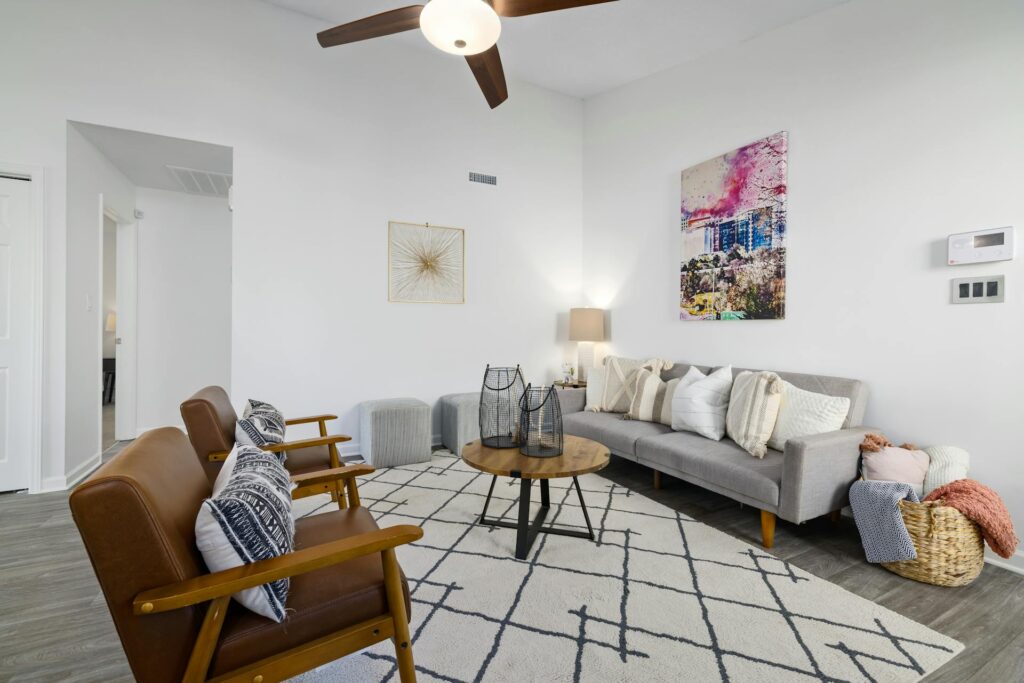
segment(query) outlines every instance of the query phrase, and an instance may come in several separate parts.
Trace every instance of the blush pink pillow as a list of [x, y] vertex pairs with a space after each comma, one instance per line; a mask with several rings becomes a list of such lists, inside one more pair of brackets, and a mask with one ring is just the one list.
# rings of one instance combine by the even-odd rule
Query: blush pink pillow
[[894, 481], [911, 484], [919, 491], [923, 485], [930, 461], [928, 454], [920, 450], [911, 450], [891, 446], [883, 448], [877, 452], [863, 452], [863, 472], [865, 479], [874, 480]]

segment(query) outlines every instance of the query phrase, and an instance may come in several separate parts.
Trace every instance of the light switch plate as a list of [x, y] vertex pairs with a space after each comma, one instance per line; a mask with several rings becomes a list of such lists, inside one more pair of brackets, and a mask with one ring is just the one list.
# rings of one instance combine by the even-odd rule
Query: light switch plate
[[951, 279], [951, 289], [952, 303], [957, 304], [982, 303], [1002, 303], [1005, 299], [1005, 277], [1000, 274], [995, 276], [988, 276]]

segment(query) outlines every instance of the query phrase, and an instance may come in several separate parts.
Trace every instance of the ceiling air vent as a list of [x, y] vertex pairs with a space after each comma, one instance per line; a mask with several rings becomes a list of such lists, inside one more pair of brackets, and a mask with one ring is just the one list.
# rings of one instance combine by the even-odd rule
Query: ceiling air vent
[[166, 167], [175, 179], [182, 191], [188, 194], [222, 197], [228, 197], [228, 190], [232, 184], [232, 175], [218, 172], [201, 170], [167, 165]]
[[469, 172], [469, 180], [473, 182], [496, 186], [497, 182], [497, 176], [489, 175], [473, 172]]

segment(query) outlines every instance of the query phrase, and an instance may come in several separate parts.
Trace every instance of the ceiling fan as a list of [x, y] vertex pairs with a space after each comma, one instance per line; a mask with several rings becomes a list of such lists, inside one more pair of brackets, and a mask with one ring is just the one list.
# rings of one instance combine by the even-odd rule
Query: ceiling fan
[[427, 4], [410, 6], [385, 12], [326, 30], [316, 34], [320, 45], [325, 48], [389, 35], [419, 28], [431, 44], [443, 51], [465, 57], [488, 103], [493, 110], [509, 97], [497, 43], [501, 30], [500, 17], [517, 17], [610, 2], [616, 0], [430, 0]]

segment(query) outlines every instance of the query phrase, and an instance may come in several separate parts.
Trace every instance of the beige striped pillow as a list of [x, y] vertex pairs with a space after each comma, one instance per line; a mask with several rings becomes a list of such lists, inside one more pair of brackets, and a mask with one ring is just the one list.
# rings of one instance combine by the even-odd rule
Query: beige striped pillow
[[782, 381], [777, 374], [769, 372], [752, 372], [746, 371], [741, 373], [734, 379], [726, 421], [726, 430], [729, 437], [754, 457], [763, 458], [767, 450], [767, 442], [771, 437], [779, 414], [782, 392]]
[[659, 375], [647, 369], [640, 369], [637, 374], [632, 399], [627, 415], [629, 419], [660, 423], [668, 426], [672, 425], [672, 397], [679, 382], [679, 377], [668, 382], [662, 381]]

